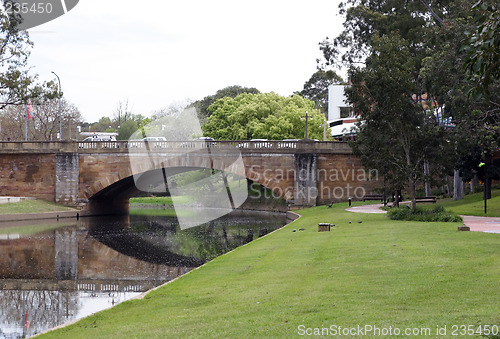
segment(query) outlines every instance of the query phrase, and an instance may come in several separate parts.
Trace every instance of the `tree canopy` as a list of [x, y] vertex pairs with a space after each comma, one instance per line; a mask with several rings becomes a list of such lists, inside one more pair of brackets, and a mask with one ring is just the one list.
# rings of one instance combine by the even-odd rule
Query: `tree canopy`
[[[382, 171], [395, 187], [406, 187], [411, 192], [415, 184], [429, 178], [422, 174], [422, 162], [430, 161], [433, 177], [472, 162], [459, 159], [472, 158], [472, 150], [479, 149], [487, 168], [493, 166], [492, 155], [499, 147], [498, 119], [499, 110], [498, 46], [498, 14], [494, 1], [481, 0], [474, 6], [467, 0], [445, 0], [439, 1], [417, 0], [404, 1], [390, 0], [347, 0], [340, 5], [340, 10], [345, 16], [344, 31], [333, 39], [326, 39], [319, 44], [324, 56], [324, 66], [343, 65], [350, 67], [351, 89], [347, 91], [349, 100], [363, 121], [354, 146], [366, 166], [374, 166]], [[477, 167], [463, 173], [497, 173], [491, 169], [481, 171]], [[466, 98], [471, 88], [479, 89], [482, 95]]]
[[284, 97], [272, 92], [255, 94], [246, 93], [240, 94], [234, 98], [230, 97], [224, 97], [214, 102], [208, 109], [212, 113], [202, 127], [205, 136], [209, 136], [219, 140], [245, 140], [262, 138], [271, 140], [294, 139], [302, 139], [305, 135], [305, 116], [307, 112], [309, 118], [308, 125], [309, 139], [323, 139], [323, 129], [320, 125], [324, 122], [324, 115], [318, 110], [314, 108], [315, 103], [298, 95]]
[[343, 79], [332, 70], [327, 70], [327, 71], [320, 69], [315, 72], [311, 77], [304, 85], [303, 90], [299, 94], [305, 98], [311, 100], [315, 102], [315, 107], [321, 111], [326, 114], [328, 113], [328, 87], [333, 84], [342, 84], [344, 83]]
[[[476, 26], [473, 32], [467, 32], [469, 38], [463, 49], [468, 53], [465, 61], [464, 68], [469, 71], [470, 79], [474, 84], [477, 94], [486, 94], [488, 100], [491, 92], [490, 86], [499, 79], [500, 75], [500, 12], [497, 5], [479, 1], [473, 7], [476, 13], [474, 22]], [[498, 108], [500, 108], [500, 103], [496, 102]]]
[[407, 41], [402, 39], [397, 33], [374, 38], [372, 44], [372, 53], [366, 62], [366, 66], [362, 68], [351, 67], [349, 74], [353, 85], [347, 90], [348, 101], [355, 103], [356, 113], [360, 115], [363, 121], [358, 124], [359, 131], [356, 139], [352, 143], [354, 153], [360, 155], [365, 166], [379, 170], [391, 188], [400, 189], [407, 186], [414, 204], [416, 183], [424, 178], [423, 166], [425, 161], [433, 162], [442, 157], [441, 151], [444, 146], [440, 137], [442, 133], [429, 113], [421, 106], [414, 93], [419, 93], [414, 76], [415, 65]]
[[57, 86], [53, 81], [40, 84], [37, 81], [37, 76], [30, 74], [27, 64], [30, 53], [29, 50], [33, 45], [29, 38], [28, 32], [17, 29], [22, 20], [19, 14], [8, 14], [4, 11], [0, 11], [0, 110], [9, 105], [27, 104], [28, 99], [37, 102], [57, 97], [59, 95]]
[[197, 111], [199, 119], [203, 121], [210, 116], [211, 112], [207, 109], [210, 106], [217, 100], [225, 97], [229, 97], [233, 98], [240, 94], [244, 93], [257, 94], [261, 92], [258, 89], [254, 88], [243, 87], [238, 85], [232, 85], [219, 90], [213, 95], [207, 96], [200, 100], [193, 102], [190, 106], [194, 107]]

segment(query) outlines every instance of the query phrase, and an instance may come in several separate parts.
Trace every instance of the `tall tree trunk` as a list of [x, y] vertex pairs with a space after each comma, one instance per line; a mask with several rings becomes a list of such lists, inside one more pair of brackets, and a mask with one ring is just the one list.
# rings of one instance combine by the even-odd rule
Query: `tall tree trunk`
[[399, 208], [400, 198], [400, 190], [396, 190], [394, 194], [394, 207], [395, 207]]
[[425, 194], [426, 196], [430, 196], [432, 195], [430, 181], [429, 174], [430, 176], [429, 164], [427, 160], [425, 160], [424, 163], [424, 173], [426, 178], [425, 181]]
[[474, 193], [478, 186], [479, 186], [477, 174], [472, 178], [472, 179], [470, 183], [470, 189], [471, 193]]
[[447, 197], [451, 197], [451, 188], [450, 190], [451, 183], [450, 185], [451, 177], [449, 176], [447, 176], [446, 187], [447, 193]]
[[411, 206], [413, 210], [416, 209], [416, 195], [415, 180], [413, 179], [411, 179], [409, 185], [409, 190], [411, 201]]
[[455, 200], [459, 200], [463, 199], [464, 195], [463, 188], [462, 178], [460, 177], [459, 170], [455, 169], [454, 172], [454, 185], [453, 183], [454, 188], [454, 192], [453, 199]]

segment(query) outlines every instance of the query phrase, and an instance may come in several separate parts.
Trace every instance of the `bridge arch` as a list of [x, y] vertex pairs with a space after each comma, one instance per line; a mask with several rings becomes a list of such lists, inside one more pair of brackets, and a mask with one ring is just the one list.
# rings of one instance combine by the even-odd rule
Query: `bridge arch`
[[[147, 185], [151, 187], [160, 187], [156, 192], [165, 192], [168, 188], [165, 182], [165, 178], [178, 174], [199, 170], [214, 169], [218, 171], [221, 170], [209, 167], [181, 166], [183, 167], [162, 167], [154, 169], [150, 169], [141, 173], [136, 173], [134, 177], [129, 169], [123, 169], [111, 176], [96, 177], [95, 181], [85, 189], [85, 196], [87, 197], [91, 214], [119, 214], [128, 213], [129, 199], [139, 193], [147, 191], [141, 189], [141, 180], [145, 180]], [[280, 180], [272, 179], [272, 174], [258, 172], [255, 167], [249, 167], [249, 170], [244, 172], [244, 177], [240, 171], [225, 171], [239, 176], [245, 181], [245, 186], [254, 182], [272, 191], [274, 196], [285, 199], [293, 196], [289, 190], [283, 189], [280, 185]]]

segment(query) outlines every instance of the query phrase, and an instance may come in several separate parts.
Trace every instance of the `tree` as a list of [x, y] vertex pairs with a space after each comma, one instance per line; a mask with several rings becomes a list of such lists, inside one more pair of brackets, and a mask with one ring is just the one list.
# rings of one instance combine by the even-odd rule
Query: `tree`
[[118, 140], [128, 140], [135, 131], [139, 129], [139, 125], [136, 121], [131, 119], [132, 120], [128, 120], [121, 124], [119, 129], [118, 130]]
[[314, 108], [314, 102], [297, 95], [286, 97], [271, 92], [256, 94], [243, 93], [234, 98], [225, 97], [214, 102], [208, 109], [212, 113], [202, 128], [204, 135], [212, 137], [218, 140], [244, 140], [262, 138], [274, 140], [304, 138], [305, 128], [305, 115], [307, 111], [310, 118], [308, 131], [310, 138], [322, 139], [323, 129], [320, 125], [324, 122], [324, 115]]
[[[41, 84], [36, 83], [37, 79], [37, 75], [30, 75], [27, 65], [27, 61], [29, 56], [29, 50], [33, 45], [29, 38], [27, 31], [19, 31], [18, 26], [22, 20], [20, 14], [8, 14], [4, 11], [0, 11], [0, 109], [3, 109], [9, 105], [25, 105], [30, 98], [34, 103], [53, 98], [58, 96], [57, 87], [54, 82], [49, 82]], [[9, 2], [9, 0], [4, 0], [4, 3]]]
[[484, 181], [485, 185], [485, 199], [491, 198], [491, 180], [500, 178], [500, 164], [493, 161], [493, 155], [500, 147], [500, 38], [498, 33], [500, 29], [500, 13], [495, 2], [479, 1], [472, 7], [475, 11], [475, 18], [474, 22], [477, 26], [474, 31], [468, 34], [469, 39], [465, 43], [464, 49], [467, 54], [465, 59], [464, 66], [471, 84], [469, 91], [469, 98], [482, 101], [478, 110], [474, 110], [475, 119], [472, 120], [477, 130], [476, 144], [481, 150], [484, 168], [474, 168]]
[[324, 57], [323, 67], [337, 65], [350, 65], [364, 62], [365, 58], [371, 54], [372, 41], [377, 35], [381, 36], [396, 32], [408, 42], [408, 47], [413, 56], [425, 53], [427, 46], [421, 42], [426, 40], [427, 27], [432, 27], [437, 20], [434, 15], [441, 17], [449, 10], [449, 6], [454, 0], [433, 1], [432, 16], [427, 5], [427, 0], [411, 0], [407, 1], [393, 0], [347, 0], [339, 4], [340, 14], [345, 15], [344, 31], [333, 39], [327, 38], [320, 43], [320, 49], [323, 53]]
[[121, 126], [121, 124], [127, 121], [132, 117], [132, 113], [130, 111], [128, 105], [128, 100], [124, 101], [126, 102], [120, 101], [114, 115], [114, 119], [117, 123], [117, 127]]
[[336, 84], [343, 84], [344, 82], [340, 76], [336, 74], [333, 70], [323, 71], [325, 70], [317, 70], [311, 77], [304, 85], [303, 90], [299, 94], [303, 97], [307, 99], [311, 100], [315, 102], [315, 108], [327, 115], [328, 113], [328, 89], [329, 85]]
[[92, 124], [90, 130], [92, 132], [114, 132], [114, 129], [113, 124], [111, 118], [107, 117], [108, 116], [104, 116], [100, 118], [98, 122]]
[[[474, 32], [468, 32], [469, 38], [463, 49], [467, 52], [467, 57], [465, 61], [464, 68], [469, 71], [470, 79], [475, 85], [474, 89], [476, 96], [485, 95], [488, 101], [491, 92], [490, 86], [494, 82], [499, 80], [500, 76], [500, 38], [499, 34], [500, 28], [500, 12], [495, 4], [488, 4], [488, 2], [479, 0], [474, 6], [476, 16], [475, 21], [476, 27]], [[500, 102], [491, 102], [499, 109], [500, 109]]]
[[[477, 174], [485, 183], [487, 196], [491, 197], [491, 179], [496, 177], [496, 173], [500, 171], [492, 161], [493, 153], [499, 148], [499, 135], [498, 131], [500, 107], [500, 93], [499, 70], [500, 40], [497, 33], [500, 18], [494, 6], [482, 1], [471, 7], [470, 2], [464, 1], [457, 1], [449, 6], [447, 29], [436, 28], [432, 30], [432, 44], [428, 44], [433, 53], [423, 59], [420, 74], [424, 90], [432, 96], [443, 110], [446, 118], [453, 120], [455, 127], [450, 130], [447, 137], [455, 146], [455, 166], [464, 180], [469, 180]], [[471, 159], [477, 159], [477, 154], [482, 154], [481, 160], [474, 163]], [[479, 167], [480, 162], [486, 163], [484, 168]]]
[[258, 89], [254, 88], [243, 87], [238, 85], [233, 85], [222, 89], [217, 91], [214, 95], [206, 96], [204, 99], [196, 101], [189, 106], [196, 108], [199, 117], [202, 122], [206, 120], [212, 113], [207, 109], [217, 100], [225, 97], [229, 97], [234, 98], [240, 94], [244, 93], [257, 94], [261, 92]]
[[438, 157], [436, 150], [440, 148], [441, 132], [433, 123], [432, 118], [413, 96], [418, 92], [418, 84], [414, 78], [415, 62], [407, 42], [396, 33], [373, 38], [372, 45], [372, 54], [367, 58], [365, 68], [351, 67], [349, 74], [352, 85], [346, 92], [348, 100], [354, 105], [357, 114], [361, 116], [362, 122], [358, 123], [359, 131], [356, 138], [352, 143], [354, 153], [360, 156], [363, 163], [366, 167], [377, 169], [391, 186], [396, 189], [408, 188], [412, 202], [412, 207], [416, 208], [416, 184], [424, 179], [423, 165], [426, 160], [431, 161]]
[[[61, 99], [61, 115], [59, 115], [59, 99], [52, 99], [33, 106], [32, 118], [28, 119], [27, 123], [28, 127], [28, 140], [47, 141], [56, 140], [59, 129], [59, 117], [61, 117], [61, 122], [62, 140], [76, 139], [77, 135], [76, 126], [81, 124], [82, 117], [79, 111], [75, 106], [64, 99]], [[26, 105], [10, 105], [5, 107], [0, 116], [0, 123], [2, 127], [2, 140], [20, 141], [25, 139], [26, 109]]]
[[[494, 10], [495, 0], [482, 0], [476, 6], [476, 21], [472, 20], [474, 14], [469, 1], [463, 0], [443, 0], [439, 1], [419, 0], [402, 1], [392, 0], [347, 0], [341, 4], [340, 9], [345, 16], [344, 31], [334, 39], [325, 39], [320, 45], [324, 58], [324, 65], [358, 65], [368, 61], [375, 53], [376, 40], [385, 35], [397, 34], [406, 41], [406, 45], [413, 62], [413, 88], [416, 99], [429, 108], [425, 124], [436, 125], [443, 140], [437, 143], [437, 151], [444, 147], [443, 139], [451, 147], [430, 165], [434, 178], [437, 172], [446, 172], [451, 169], [460, 167], [469, 162], [459, 160], [463, 157], [470, 157], [469, 151], [479, 146], [484, 155], [484, 161], [488, 167], [493, 150], [498, 149], [498, 112], [494, 103], [500, 102], [498, 98], [481, 99], [477, 96], [468, 101], [466, 94], [473, 78], [476, 82], [475, 88], [485, 88], [480, 75], [473, 72], [484, 70], [484, 75], [492, 74], [484, 78], [489, 85], [489, 95], [497, 95], [500, 91], [498, 84], [498, 74], [494, 70], [498, 70], [498, 38], [498, 11]], [[466, 60], [462, 46], [465, 42], [467, 31], [471, 32], [466, 50], [471, 57], [464, 68], [472, 71], [472, 78], [465, 76], [463, 65]], [[443, 125], [454, 126], [454, 128], [443, 129]]]

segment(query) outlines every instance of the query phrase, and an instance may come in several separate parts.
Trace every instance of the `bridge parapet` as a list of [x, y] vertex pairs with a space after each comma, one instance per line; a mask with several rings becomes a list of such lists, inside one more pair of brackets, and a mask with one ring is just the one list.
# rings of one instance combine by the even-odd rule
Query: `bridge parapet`
[[0, 154], [4, 154], [33, 153], [68, 153], [77, 152], [77, 142], [71, 141], [14, 141], [12, 142], [0, 142]]
[[217, 150], [232, 150], [239, 151], [243, 154], [248, 153], [327, 153], [350, 154], [351, 150], [348, 144], [344, 142], [318, 141], [309, 140], [291, 141], [254, 141], [242, 140], [240, 141], [126, 141], [99, 141], [95, 142], [59, 141], [48, 142], [44, 141], [14, 142], [0, 142], [0, 154], [16, 153], [119, 153], [138, 152], [145, 151], [155, 153], [163, 153], [171, 151], [188, 151], [205, 148]]

